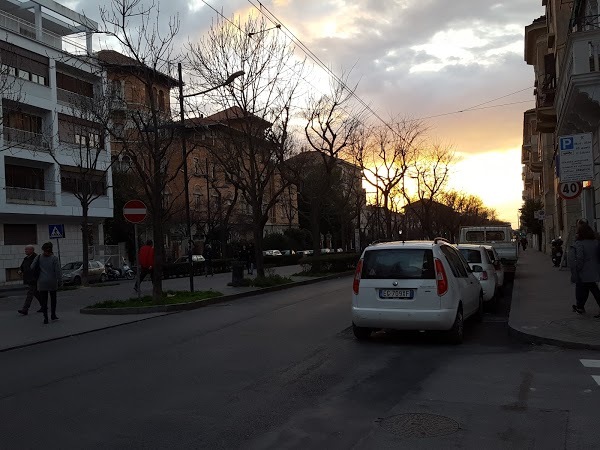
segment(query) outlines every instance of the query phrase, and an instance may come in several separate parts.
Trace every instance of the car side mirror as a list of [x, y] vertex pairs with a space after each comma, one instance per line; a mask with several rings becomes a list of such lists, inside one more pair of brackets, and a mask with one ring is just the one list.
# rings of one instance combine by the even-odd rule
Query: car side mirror
[[479, 265], [475, 265], [472, 267], [472, 271], [475, 273], [479, 273], [483, 272], [483, 267]]

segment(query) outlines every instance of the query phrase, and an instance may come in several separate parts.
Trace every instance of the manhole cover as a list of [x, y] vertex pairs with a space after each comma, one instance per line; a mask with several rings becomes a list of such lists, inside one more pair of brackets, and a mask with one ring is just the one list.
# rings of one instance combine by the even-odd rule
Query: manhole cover
[[459, 423], [452, 419], [444, 416], [424, 413], [406, 413], [382, 419], [380, 425], [384, 430], [400, 437], [406, 438], [410, 438], [414, 437], [421, 438], [443, 436], [457, 432], [459, 429]]

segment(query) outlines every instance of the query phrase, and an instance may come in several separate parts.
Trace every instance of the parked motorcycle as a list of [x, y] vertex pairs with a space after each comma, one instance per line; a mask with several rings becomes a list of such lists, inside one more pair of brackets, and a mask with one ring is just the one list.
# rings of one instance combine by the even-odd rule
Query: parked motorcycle
[[107, 276], [109, 280], [116, 280], [122, 277], [121, 272], [121, 271], [113, 266], [111, 262], [106, 262], [105, 265], [105, 269]]
[[552, 240], [551, 243], [551, 254], [552, 262], [555, 267], [559, 267], [560, 265], [563, 254], [563, 240], [559, 237]]
[[126, 279], [130, 280], [134, 278], [135, 277], [135, 273], [129, 265], [128, 262], [127, 264], [123, 258], [123, 266], [121, 270], [121, 273]]

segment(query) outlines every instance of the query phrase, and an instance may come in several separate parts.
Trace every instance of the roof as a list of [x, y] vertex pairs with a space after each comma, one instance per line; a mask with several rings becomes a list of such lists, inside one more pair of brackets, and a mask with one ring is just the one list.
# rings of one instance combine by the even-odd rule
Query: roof
[[[95, 55], [100, 62], [100, 64], [110, 68], [129, 68], [153, 71], [151, 67], [142, 64], [135, 59], [113, 50], [101, 50], [95, 53]], [[158, 71], [154, 71], [158, 76], [163, 78], [170, 87], [178, 86], [179, 82], [178, 80]]]
[[394, 249], [406, 247], [411, 248], [424, 248], [422, 249], [430, 248], [434, 245], [434, 241], [428, 241], [408, 240], [406, 241], [398, 241], [384, 242], [370, 245], [364, 250], [385, 249]]
[[264, 122], [268, 127], [272, 123], [252, 113], [248, 112], [244, 112], [244, 110], [238, 106], [233, 106], [208, 116], [204, 119], [210, 123], [215, 123], [233, 121], [237, 119], [241, 119], [250, 118], [255, 120]]

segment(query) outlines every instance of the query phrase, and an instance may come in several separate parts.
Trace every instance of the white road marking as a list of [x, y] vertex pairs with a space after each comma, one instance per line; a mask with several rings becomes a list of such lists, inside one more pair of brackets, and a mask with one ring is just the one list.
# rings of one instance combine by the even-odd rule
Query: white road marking
[[600, 387], [600, 376], [596, 375], [591, 376], [593, 377], [593, 378]]
[[580, 359], [580, 361], [584, 367], [595, 368], [600, 368], [600, 360], [582, 359]]

